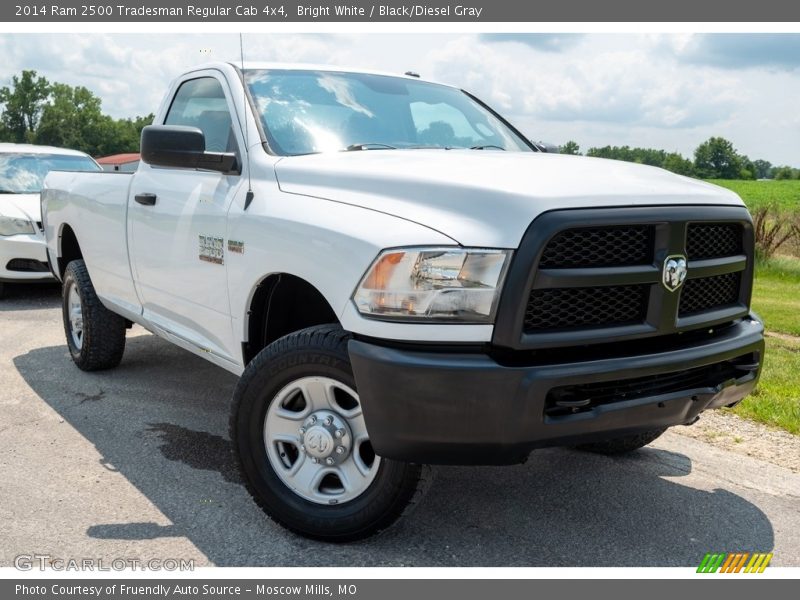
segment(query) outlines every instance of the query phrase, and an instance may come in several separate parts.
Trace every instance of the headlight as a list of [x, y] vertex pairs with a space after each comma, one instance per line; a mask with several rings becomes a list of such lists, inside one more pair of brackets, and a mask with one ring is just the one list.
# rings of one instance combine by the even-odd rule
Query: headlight
[[23, 219], [0, 216], [0, 235], [5, 236], [11, 236], [21, 234], [31, 234], [35, 233], [33, 224], [28, 219]]
[[386, 249], [378, 257], [367, 272], [353, 296], [356, 307], [363, 315], [376, 318], [420, 321], [492, 323], [511, 252], [503, 250], [447, 248]]

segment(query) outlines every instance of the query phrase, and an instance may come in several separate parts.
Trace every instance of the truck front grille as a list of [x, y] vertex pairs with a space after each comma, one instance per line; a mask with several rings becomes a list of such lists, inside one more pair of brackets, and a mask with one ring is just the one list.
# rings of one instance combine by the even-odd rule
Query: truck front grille
[[582, 327], [600, 327], [619, 326], [634, 323], [641, 323], [645, 315], [648, 292], [648, 286], [638, 285], [636, 286], [610, 286], [575, 288], [545, 289], [532, 290], [526, 309], [525, 322], [526, 331], [536, 331]]
[[613, 227], [585, 227], [566, 230], [553, 237], [546, 246], [539, 264], [541, 268], [574, 268], [597, 267], [617, 265], [640, 265], [652, 262], [653, 242], [652, 244], [653, 227], [644, 225]]
[[[519, 350], [574, 347], [671, 335], [733, 321], [748, 315], [752, 283], [753, 255], [753, 231], [750, 217], [743, 207], [677, 206], [567, 210], [546, 212], [530, 225], [514, 258], [500, 302], [493, 341], [498, 345]], [[685, 257], [689, 271], [684, 282], [675, 289], [664, 269], [670, 257]]]

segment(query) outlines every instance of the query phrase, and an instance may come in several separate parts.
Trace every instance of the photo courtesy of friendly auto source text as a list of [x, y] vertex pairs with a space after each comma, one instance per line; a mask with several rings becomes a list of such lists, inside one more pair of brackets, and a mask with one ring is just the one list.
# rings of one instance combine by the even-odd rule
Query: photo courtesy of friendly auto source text
[[744, 3], [648, 7], [619, 0], [598, 4], [283, 2], [268, 4], [129, 0], [103, 5], [64, 1], [0, 6], [0, 476], [0, 586], [12, 597], [268, 597], [519, 596], [548, 588], [577, 595], [604, 585], [618, 591], [677, 594], [711, 580], [726, 593], [785, 585], [800, 574], [800, 220], [800, 16], [794, 8], [769, 0], [755, 17]]

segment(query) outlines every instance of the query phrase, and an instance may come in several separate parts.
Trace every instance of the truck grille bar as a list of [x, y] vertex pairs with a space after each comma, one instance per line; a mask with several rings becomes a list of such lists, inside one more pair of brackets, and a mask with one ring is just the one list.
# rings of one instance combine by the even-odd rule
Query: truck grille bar
[[672, 372], [658, 374], [635, 378], [565, 386], [552, 388], [546, 397], [545, 414], [549, 416], [558, 416], [587, 411], [598, 406], [629, 400], [703, 388], [715, 388], [725, 382], [744, 376], [759, 364], [759, 355], [751, 353], [728, 361]]

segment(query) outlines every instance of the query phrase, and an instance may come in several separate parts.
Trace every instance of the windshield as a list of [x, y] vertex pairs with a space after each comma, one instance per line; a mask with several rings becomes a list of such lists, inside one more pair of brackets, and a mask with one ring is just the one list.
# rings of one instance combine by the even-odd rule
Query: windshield
[[44, 179], [48, 172], [55, 170], [78, 171], [100, 171], [100, 167], [88, 156], [82, 156], [47, 154], [0, 153], [0, 193], [9, 194], [32, 194], [41, 192]]
[[396, 77], [364, 74], [320, 71], [266, 70], [246, 70], [245, 79], [272, 150], [283, 156], [346, 150], [401, 148], [463, 148], [531, 151], [530, 146], [507, 125], [464, 92], [446, 86]]

